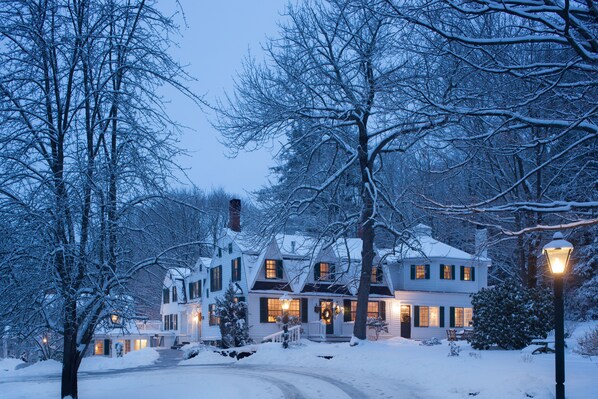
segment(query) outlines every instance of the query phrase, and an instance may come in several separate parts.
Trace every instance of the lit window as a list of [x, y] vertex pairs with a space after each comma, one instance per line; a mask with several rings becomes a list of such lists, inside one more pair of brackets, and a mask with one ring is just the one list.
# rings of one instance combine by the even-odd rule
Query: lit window
[[139, 340], [134, 340], [134, 350], [139, 350], [147, 347], [147, 340], [143, 339], [137, 339]]
[[420, 306], [419, 309], [419, 326], [422, 327], [428, 327], [429, 325], [429, 307], [425, 306]]
[[472, 316], [473, 318], [473, 309], [471, 308], [464, 308], [464, 313], [463, 311], [464, 317], [463, 326], [465, 327], [469, 327], [473, 325]]
[[266, 259], [265, 264], [265, 275], [266, 279], [275, 279], [282, 278], [282, 270], [279, 266], [280, 262], [274, 259]]
[[425, 279], [429, 279], [430, 277], [429, 269], [429, 265], [411, 265], [411, 279], [414, 280]]
[[232, 259], [231, 262], [231, 277], [232, 281], [240, 281], [241, 279], [241, 259], [239, 256], [238, 258]]
[[209, 312], [209, 324], [210, 326], [214, 326], [219, 325], [220, 321], [220, 318], [216, 316], [216, 304], [210, 304], [208, 308]]
[[373, 284], [381, 284], [383, 281], [383, 273], [381, 268], [377, 267], [373, 266], [375, 267], [372, 267], [371, 282]]
[[439, 307], [429, 307], [429, 326], [432, 327], [439, 327]]
[[104, 355], [104, 341], [102, 340], [96, 340], [95, 343], [95, 349], [94, 351], [95, 355]]
[[334, 266], [328, 263], [321, 262], [316, 265], [316, 271], [315, 275], [316, 281], [333, 281], [335, 277], [334, 274]]
[[[376, 301], [368, 301], [368, 307], [367, 318], [376, 318], [380, 317], [385, 318], [385, 315], [380, 310], [380, 302]], [[354, 321], [356, 318], [357, 301], [351, 301], [351, 312], [350, 321]]]
[[442, 268], [441, 273], [441, 278], [447, 280], [452, 280], [453, 278], [453, 269], [452, 265], [441, 265]]
[[125, 340], [124, 343], [124, 353], [126, 354], [130, 352], [131, 352], [131, 340]]
[[[267, 321], [270, 322], [277, 322], [277, 317], [281, 317], [283, 315], [282, 311], [281, 302], [279, 298], [268, 298], [267, 303], [267, 310], [268, 314]], [[290, 306], [287, 314], [291, 317], [300, 317], [300, 299], [292, 299], [290, 305]]]
[[475, 272], [474, 267], [469, 267], [461, 266], [461, 280], [466, 281], [475, 281]]
[[416, 310], [418, 319], [416, 322], [415, 327], [440, 327], [441, 309], [440, 307], [420, 306], [415, 306]]
[[472, 326], [473, 308], [465, 308], [455, 307], [454, 310], [454, 327], [468, 327]]

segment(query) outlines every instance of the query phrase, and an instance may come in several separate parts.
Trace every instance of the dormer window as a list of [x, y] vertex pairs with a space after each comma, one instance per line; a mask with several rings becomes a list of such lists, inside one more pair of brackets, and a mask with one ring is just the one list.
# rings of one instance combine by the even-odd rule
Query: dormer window
[[163, 291], [163, 302], [164, 304], [168, 304], [170, 301], [170, 292], [169, 288], [164, 288]]
[[172, 303], [177, 302], [178, 299], [177, 290], [175, 286], [173, 286], [172, 289]]
[[314, 271], [314, 279], [317, 283], [317, 281], [334, 281], [335, 277], [335, 268], [333, 264], [322, 262], [315, 264]]
[[383, 272], [381, 268], [376, 266], [372, 266], [371, 283], [374, 284], [382, 284], [383, 282]]
[[282, 279], [283, 277], [282, 264], [282, 260], [270, 259], [265, 259], [265, 279]]

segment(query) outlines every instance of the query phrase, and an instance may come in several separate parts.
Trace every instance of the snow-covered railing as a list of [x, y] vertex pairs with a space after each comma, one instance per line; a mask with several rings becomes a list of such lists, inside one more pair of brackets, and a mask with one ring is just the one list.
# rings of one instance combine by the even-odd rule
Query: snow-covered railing
[[320, 321], [316, 321], [314, 322], [310, 322], [308, 328], [308, 336], [311, 337], [319, 338], [320, 340], [325, 341], [326, 339], [326, 324]]
[[[301, 337], [301, 325], [297, 325], [288, 329], [288, 342], [291, 343], [298, 342]], [[284, 331], [278, 331], [278, 332], [265, 336], [262, 340], [262, 342], [273, 342], [282, 343], [284, 339]]]

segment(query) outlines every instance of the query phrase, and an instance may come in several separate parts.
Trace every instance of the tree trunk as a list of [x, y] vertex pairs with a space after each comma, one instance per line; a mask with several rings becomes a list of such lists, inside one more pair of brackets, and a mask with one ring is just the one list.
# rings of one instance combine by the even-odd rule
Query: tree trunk
[[363, 210], [362, 217], [359, 222], [359, 226], [362, 230], [362, 256], [360, 280], [357, 296], [357, 303], [356, 316], [353, 333], [354, 337], [361, 340], [365, 340], [367, 336], [366, 326], [367, 320], [367, 313], [371, 281], [372, 265], [374, 257], [374, 241], [375, 235], [373, 221], [374, 205], [370, 191], [372, 184], [370, 181], [370, 166], [368, 152], [368, 133], [365, 124], [359, 124], [359, 157], [361, 174]]
[[65, 328], [63, 342], [64, 346], [61, 391], [61, 398], [65, 398], [69, 397], [73, 399], [78, 399], [78, 383], [77, 376], [78, 368], [80, 363], [81, 357], [77, 350], [77, 337], [78, 329], [76, 325], [76, 305], [73, 303], [65, 304]]

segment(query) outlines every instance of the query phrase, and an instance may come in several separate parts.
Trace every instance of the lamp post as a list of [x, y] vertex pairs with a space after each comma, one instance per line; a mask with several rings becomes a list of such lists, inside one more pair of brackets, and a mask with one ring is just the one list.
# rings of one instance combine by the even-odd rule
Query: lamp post
[[565, 399], [565, 390], [564, 386], [565, 378], [564, 339], [564, 313], [563, 290], [563, 278], [570, 255], [573, 249], [573, 245], [564, 239], [560, 232], [556, 232], [553, 237], [553, 240], [543, 247], [543, 251], [554, 278], [555, 329], [555, 369], [556, 391], [556, 399]]
[[292, 300], [286, 292], [280, 297], [280, 301], [283, 314], [282, 318], [283, 328], [283, 348], [288, 348], [288, 338], [289, 340], [288, 325], [289, 320], [288, 311]]

